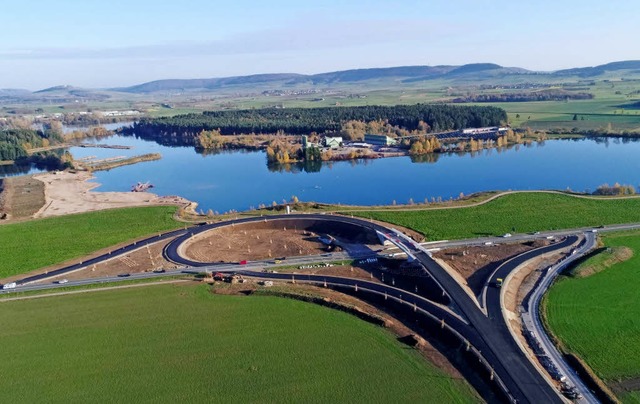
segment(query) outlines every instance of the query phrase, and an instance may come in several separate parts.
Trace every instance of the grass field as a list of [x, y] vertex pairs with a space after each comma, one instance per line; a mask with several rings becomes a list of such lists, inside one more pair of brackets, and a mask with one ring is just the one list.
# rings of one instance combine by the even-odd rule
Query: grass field
[[[552, 331], [562, 342], [567, 349], [584, 359], [600, 378], [616, 390], [616, 386], [628, 379], [640, 380], [640, 301], [637, 296], [640, 285], [640, 231], [611, 234], [603, 237], [604, 244], [609, 247], [627, 247], [635, 251], [632, 258], [586, 278], [562, 277], [550, 290], [545, 303], [547, 321]], [[595, 266], [602, 260], [597, 255], [591, 258]], [[640, 397], [640, 389], [628, 397], [631, 402], [633, 396]]]
[[86, 255], [94, 251], [139, 237], [183, 226], [172, 218], [177, 208], [170, 206], [117, 209], [36, 220], [0, 226], [0, 238], [2, 245], [2, 252], [0, 256], [0, 279]]
[[422, 233], [428, 240], [441, 239], [453, 239], [503, 234], [509, 232], [527, 232], [634, 222], [640, 222], [640, 198], [635, 199], [599, 200], [580, 198], [555, 193], [528, 193], [524, 192], [505, 195], [483, 205], [456, 209], [353, 212], [354, 215], [383, 221], [407, 227]]
[[211, 295], [206, 286], [161, 285], [0, 303], [0, 337], [4, 354], [0, 366], [0, 403], [58, 402], [319, 402], [472, 402], [477, 400], [470, 387], [463, 381], [451, 378], [435, 368], [414, 350], [402, 345], [386, 330], [341, 312], [293, 300], [271, 297], [244, 297]]

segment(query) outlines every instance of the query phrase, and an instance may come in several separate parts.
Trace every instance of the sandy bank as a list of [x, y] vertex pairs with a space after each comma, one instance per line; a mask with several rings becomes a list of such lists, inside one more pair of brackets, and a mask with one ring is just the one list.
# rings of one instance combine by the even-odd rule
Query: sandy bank
[[140, 206], [163, 205], [178, 205], [185, 206], [191, 202], [179, 196], [165, 196], [161, 197], [155, 194], [147, 192], [97, 192], [91, 191], [101, 184], [88, 181], [94, 178], [90, 172], [79, 172], [75, 173], [65, 172], [48, 172], [50, 173], [39, 174], [33, 177], [45, 183], [45, 205], [33, 216], [36, 218], [62, 215], [107, 209]]

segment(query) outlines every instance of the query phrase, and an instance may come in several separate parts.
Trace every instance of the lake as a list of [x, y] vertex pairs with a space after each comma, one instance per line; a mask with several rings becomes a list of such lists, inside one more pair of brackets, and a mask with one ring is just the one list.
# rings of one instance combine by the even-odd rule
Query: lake
[[199, 154], [191, 147], [167, 147], [132, 137], [114, 136], [96, 142], [133, 146], [131, 150], [123, 150], [74, 147], [70, 149], [75, 158], [94, 156], [100, 158], [135, 155], [156, 152], [162, 154], [162, 159], [95, 173], [99, 191], [128, 191], [134, 183], [150, 181], [155, 187], [151, 190], [160, 195], [179, 195], [196, 202], [203, 211], [210, 209], [222, 213], [233, 209], [240, 210], [290, 199], [295, 195], [302, 201], [363, 205], [406, 204], [411, 200], [418, 202], [437, 197], [447, 199], [487, 190], [571, 189], [575, 191], [592, 191], [601, 184], [618, 182], [638, 186], [640, 182], [640, 141], [620, 138], [565, 140], [550, 140], [541, 144], [523, 145], [504, 150], [490, 149], [476, 153], [431, 155], [423, 158], [423, 162], [415, 162], [409, 157], [402, 157], [372, 160], [331, 162], [310, 166], [267, 167], [265, 152], [232, 151], [208, 155]]

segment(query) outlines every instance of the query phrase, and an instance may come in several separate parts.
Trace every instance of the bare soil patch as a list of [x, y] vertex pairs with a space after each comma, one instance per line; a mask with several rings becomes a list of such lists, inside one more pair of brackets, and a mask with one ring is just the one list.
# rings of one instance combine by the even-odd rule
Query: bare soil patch
[[3, 179], [0, 188], [0, 220], [15, 219], [29, 218], [45, 205], [45, 195], [44, 184], [30, 175], [24, 176], [11, 177]]
[[[93, 266], [86, 267], [77, 271], [38, 282], [39, 283], [46, 283], [62, 279], [76, 280], [102, 277], [107, 276], [113, 276], [125, 273], [135, 273], [148, 272], [157, 269], [174, 269], [178, 266], [167, 261], [162, 256], [162, 251], [164, 247], [170, 240], [166, 240], [149, 246], [149, 250], [145, 247], [122, 256], [116, 257], [112, 259]], [[38, 269], [25, 274], [16, 275], [2, 280], [3, 283], [14, 281], [32, 276], [46, 273], [91, 259], [130, 244], [132, 242], [125, 242], [117, 245], [102, 249], [79, 259], [71, 260], [47, 267]], [[153, 262], [149, 255], [150, 251]]]
[[162, 253], [163, 249], [167, 242], [157, 243], [137, 250], [125, 255], [119, 256], [107, 261], [87, 267], [81, 270], [58, 277], [60, 279], [64, 278], [70, 280], [87, 279], [138, 273], [149, 272], [161, 269], [176, 269], [176, 265], [165, 260]]
[[488, 276], [500, 265], [507, 260], [517, 255], [536, 248], [548, 245], [547, 240], [537, 240], [533, 242], [510, 244], [502, 244], [487, 246], [460, 248], [453, 248], [439, 251], [433, 254], [435, 257], [442, 260], [459, 273], [464, 278], [471, 289], [476, 295], [480, 293]]
[[40, 210], [35, 213], [34, 217], [62, 216], [61, 215], [116, 208], [139, 206], [166, 205], [174, 205], [187, 206], [190, 202], [182, 197], [174, 196], [159, 197], [155, 194], [146, 192], [95, 192], [91, 190], [95, 188], [100, 184], [88, 181], [94, 178], [90, 172], [82, 171], [76, 173], [68, 172], [55, 172], [40, 174], [33, 177], [45, 184], [45, 189], [44, 193], [46, 201]]
[[622, 396], [626, 393], [636, 391], [640, 391], [640, 376], [635, 378], [627, 379], [622, 381], [616, 382], [609, 382], [609, 385], [613, 391], [618, 397]]
[[571, 275], [581, 278], [590, 276], [609, 268], [614, 265], [628, 260], [633, 257], [633, 250], [625, 246], [615, 246], [617, 247], [612, 247], [607, 250], [602, 252], [606, 257], [600, 262], [590, 265], [580, 266], [573, 271]]
[[382, 270], [374, 270], [370, 268], [369, 270], [357, 264], [352, 265], [340, 265], [326, 266], [320, 265], [309, 268], [299, 268], [299, 267], [281, 270], [276, 268], [277, 271], [282, 272], [319, 275], [334, 276], [346, 277], [360, 279], [372, 282], [380, 283], [379, 275]]
[[253, 227], [249, 224], [240, 226], [228, 226], [206, 232], [195, 237], [186, 244], [184, 248], [185, 257], [201, 262], [237, 262], [243, 260], [259, 260], [283, 257], [302, 256], [320, 254], [327, 251], [326, 246], [312, 233], [303, 230], [287, 229], [263, 229]]

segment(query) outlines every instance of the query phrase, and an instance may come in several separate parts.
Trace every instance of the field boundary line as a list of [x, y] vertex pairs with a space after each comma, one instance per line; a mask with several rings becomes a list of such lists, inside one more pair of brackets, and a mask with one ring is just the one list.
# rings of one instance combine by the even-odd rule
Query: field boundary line
[[139, 283], [127, 285], [113, 286], [109, 286], [97, 288], [88, 288], [77, 290], [53, 293], [39, 294], [28, 296], [22, 296], [7, 298], [0, 298], [0, 303], [6, 302], [39, 298], [52, 297], [85, 293], [91, 292], [108, 291], [118, 289], [122, 289], [139, 287], [143, 287], [166, 284], [171, 284], [188, 282], [192, 282], [191, 280], [179, 279], [174, 280], [158, 281]]

